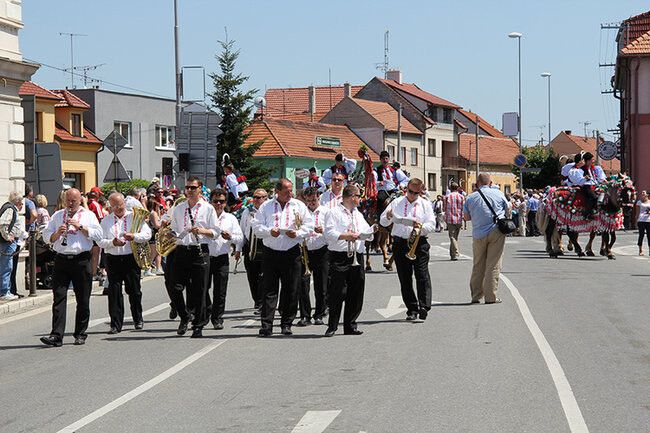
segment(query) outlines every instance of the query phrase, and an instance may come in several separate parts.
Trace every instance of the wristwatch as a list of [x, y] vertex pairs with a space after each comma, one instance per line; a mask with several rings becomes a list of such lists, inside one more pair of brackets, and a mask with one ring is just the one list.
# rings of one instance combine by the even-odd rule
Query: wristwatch
[[84, 226], [82, 225], [80, 225], [78, 229], [81, 230], [83, 230]]

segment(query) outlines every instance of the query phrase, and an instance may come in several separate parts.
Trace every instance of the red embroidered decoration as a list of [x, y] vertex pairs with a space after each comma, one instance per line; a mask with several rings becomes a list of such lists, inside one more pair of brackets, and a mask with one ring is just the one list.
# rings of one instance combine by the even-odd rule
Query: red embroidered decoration
[[194, 223], [196, 220], [200, 206], [200, 202], [196, 202], [198, 203], [195, 205], [196, 209], [194, 212], [193, 219], [191, 215], [190, 216], [190, 225], [188, 225], [188, 215], [189, 215], [191, 211], [189, 207], [189, 202], [188, 204], [187, 211], [184, 215], [184, 229], [191, 228]]
[[[113, 226], [115, 234], [115, 238], [120, 239], [119, 234], [120, 236], [119, 229], [119, 221], [118, 217], [114, 214], [114, 226]], [[127, 231], [127, 221], [126, 214], [123, 219], [123, 232], [121, 233], [126, 233]]]

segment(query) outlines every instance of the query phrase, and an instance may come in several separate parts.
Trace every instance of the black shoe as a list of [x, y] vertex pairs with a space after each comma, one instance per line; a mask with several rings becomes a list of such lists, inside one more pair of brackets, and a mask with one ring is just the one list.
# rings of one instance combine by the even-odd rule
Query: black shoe
[[417, 319], [417, 313], [413, 312], [411, 312], [407, 314], [406, 319], [408, 321], [413, 321]]
[[57, 347], [61, 347], [62, 345], [62, 340], [52, 336], [49, 336], [45, 337], [41, 337], [40, 340], [43, 344], [50, 346]]
[[169, 318], [170, 320], [174, 320], [178, 315], [178, 314], [175, 308], [172, 307], [170, 310], [169, 314]]
[[141, 321], [135, 323], [134, 328], [137, 330], [142, 330], [143, 328], [143, 322]]
[[256, 315], [261, 315], [261, 309], [256, 309], [258, 308], [254, 309], [253, 314]]
[[267, 337], [272, 335], [272, 329], [268, 328], [261, 328], [259, 331], [258, 335], [261, 337]]
[[84, 345], [86, 340], [86, 337], [82, 337], [80, 335], [79, 337], [75, 337], [74, 344], [75, 345]]
[[502, 300], [498, 298], [497, 298], [493, 301], [485, 301], [485, 304], [495, 304], [502, 303]]
[[476, 299], [472, 299], [471, 302], [471, 304], [476, 304], [480, 303], [480, 300]]
[[198, 328], [194, 328], [192, 333], [191, 338], [201, 338], [202, 336], [202, 328], [200, 327], [196, 327]]
[[428, 312], [425, 308], [421, 308], [419, 311], [419, 318], [422, 320], [426, 320], [427, 316], [428, 316]]
[[185, 321], [181, 319], [181, 321], [177, 330], [177, 334], [179, 335], [183, 335], [186, 333], [188, 326], [188, 321]]
[[302, 319], [296, 323], [296, 327], [297, 326], [303, 327], [311, 325], [311, 320], [307, 318], [307, 319], [304, 318]]
[[314, 325], [324, 325], [324, 323], [322, 319], [320, 318], [316, 318], [318, 319], [314, 319]]
[[109, 335], [112, 335], [120, 333], [120, 329], [119, 331], [116, 327], [111, 327], [109, 331], [108, 332]]
[[344, 331], [344, 335], [359, 335], [363, 334], [363, 331], [356, 329], [351, 329], [353, 330]]
[[328, 327], [324, 335], [326, 337], [330, 337], [334, 336], [336, 330]]
[[288, 336], [293, 334], [293, 333], [290, 326], [281, 326], [281, 333], [282, 335], [286, 335]]
[[222, 322], [213, 321], [212, 323], [215, 330], [222, 330], [224, 327]]
[[459, 259], [456, 257], [451, 257], [451, 261], [456, 261]]

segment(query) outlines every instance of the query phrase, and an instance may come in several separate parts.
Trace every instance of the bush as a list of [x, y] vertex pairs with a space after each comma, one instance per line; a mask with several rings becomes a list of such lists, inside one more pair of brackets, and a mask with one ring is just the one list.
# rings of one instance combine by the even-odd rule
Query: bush
[[[132, 188], [137, 187], [146, 188], [150, 185], [150, 181], [142, 179], [133, 179], [128, 182], [119, 182], [116, 190], [126, 196]], [[108, 195], [109, 191], [115, 189], [115, 182], [109, 183], [102, 186], [100, 188], [104, 195]]]

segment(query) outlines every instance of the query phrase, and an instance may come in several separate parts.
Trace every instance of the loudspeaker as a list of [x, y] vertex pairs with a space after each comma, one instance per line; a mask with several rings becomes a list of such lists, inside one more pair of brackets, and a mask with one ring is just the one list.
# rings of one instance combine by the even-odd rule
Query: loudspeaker
[[165, 175], [172, 176], [173, 174], [173, 158], [162, 157], [162, 175], [165, 176]]
[[190, 168], [189, 153], [179, 153], [178, 156], [179, 171], [183, 172], [184, 171], [190, 171]]

